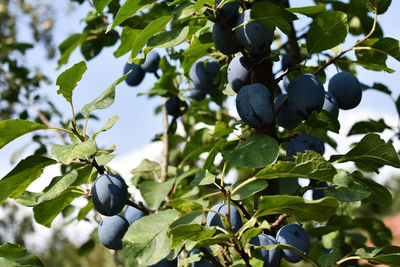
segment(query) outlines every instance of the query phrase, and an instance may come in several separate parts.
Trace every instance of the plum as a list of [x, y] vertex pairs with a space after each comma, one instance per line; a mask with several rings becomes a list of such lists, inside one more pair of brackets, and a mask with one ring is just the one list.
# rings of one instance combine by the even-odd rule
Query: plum
[[286, 102], [282, 104], [282, 103], [287, 96], [287, 94], [282, 94], [278, 96], [277, 96], [274, 101], [274, 112], [276, 112], [279, 107], [280, 107], [279, 111], [275, 118], [276, 123], [280, 126], [286, 129], [290, 130], [296, 127], [302, 120], [302, 119], [295, 114], [290, 108], [287, 101]]
[[[230, 207], [230, 221], [231, 225], [233, 228], [233, 232], [235, 232], [241, 228], [242, 226], [242, 222], [240, 214], [236, 207], [231, 204]], [[213, 212], [209, 212], [207, 215], [206, 224], [208, 226], [218, 226], [222, 228], [224, 228], [221, 218], [219, 215]], [[215, 211], [216, 211], [226, 216], [228, 212], [228, 208], [227, 204], [217, 204], [210, 208]], [[217, 233], [221, 233], [221, 231], [217, 230]]]
[[261, 129], [266, 127], [272, 123], [274, 114], [273, 110], [272, 97], [268, 89], [263, 84], [256, 83], [248, 85], [241, 88], [238, 93], [236, 99], [236, 105], [237, 111], [240, 117], [245, 123], [254, 128]]
[[179, 97], [175, 96], [176, 97], [170, 97], [165, 103], [166, 112], [170, 115], [177, 118], [178, 117], [183, 114], [183, 113], [187, 108], [188, 106], [186, 102], [181, 100]]
[[220, 66], [217, 60], [209, 56], [205, 56], [197, 60], [191, 67], [189, 75], [197, 89], [206, 92], [216, 87], [214, 81], [220, 69]]
[[146, 55], [146, 58], [144, 62], [141, 66], [142, 70], [145, 72], [154, 72], [158, 70], [160, 60], [160, 56], [156, 51], [152, 50]]
[[357, 106], [361, 102], [362, 94], [362, 90], [361, 85], [358, 79], [350, 72], [345, 71], [335, 74], [330, 80], [328, 86], [328, 90], [333, 96], [336, 100], [340, 109], [348, 110], [353, 108]]
[[[279, 266], [279, 262], [281, 257], [281, 249], [276, 249], [270, 250], [264, 249], [260, 249], [259, 251], [261, 258], [264, 262], [264, 267], [275, 267]], [[250, 243], [256, 246], [262, 246], [273, 245], [277, 244], [277, 243], [276, 239], [272, 236], [261, 233], [261, 234], [258, 235], [252, 238], [249, 243]]]
[[122, 243], [122, 239], [129, 227], [129, 222], [123, 217], [119, 215], [115, 215], [110, 217], [107, 216], [102, 219], [98, 228], [98, 234], [100, 242], [107, 248], [111, 249], [118, 250], [122, 249], [123, 245]]
[[92, 200], [95, 208], [100, 214], [108, 216], [112, 216], [118, 214], [122, 210], [126, 203], [127, 199], [127, 186], [125, 182], [121, 176], [112, 174], [101, 174], [96, 180], [92, 189]]
[[237, 16], [236, 23], [236, 27], [240, 25], [234, 32], [240, 44], [252, 54], [260, 54], [265, 53], [273, 41], [274, 35], [273, 31], [269, 29], [262, 24], [257, 22], [252, 22], [248, 23], [251, 19], [250, 14], [251, 10], [249, 9], [242, 13]]
[[220, 51], [222, 53], [226, 55], [230, 55], [239, 52], [239, 48], [238, 47], [234, 41], [232, 36], [228, 29], [224, 28], [221, 24], [217, 23], [215, 23], [212, 30], [212, 38], [214, 42], [216, 49]]
[[131, 206], [127, 206], [126, 210], [125, 211], [124, 216], [130, 224], [131, 224], [137, 220], [145, 216], [145, 214], [140, 210], [136, 208]]
[[240, 89], [245, 85], [246, 85], [250, 84], [251, 80], [251, 71], [247, 68], [245, 66], [243, 62], [244, 58], [240, 55], [236, 55], [231, 61], [228, 66], [227, 75], [228, 82], [231, 87], [235, 92], [239, 92]]
[[324, 87], [322, 83], [315, 75], [311, 74], [303, 74], [293, 79], [289, 84], [287, 90], [288, 98], [288, 102], [290, 109], [303, 119], [307, 119], [308, 117], [314, 110], [319, 111], [322, 109], [325, 99]]
[[299, 135], [291, 140], [288, 145], [286, 150], [286, 154], [288, 157], [295, 156], [298, 152], [303, 153], [307, 150], [311, 150], [321, 154], [323, 153], [323, 149], [321, 145], [321, 141], [317, 138], [313, 136], [309, 135]]
[[[312, 190], [312, 198], [313, 200], [317, 200], [325, 197], [325, 193], [323, 189], [319, 189], [315, 190]], [[320, 182], [320, 184], [319, 182], [315, 188], [324, 188], [328, 186], [329, 185], [325, 182]]]
[[165, 258], [166, 259], [164, 259], [157, 263], [153, 265], [149, 266], [150, 267], [177, 267], [178, 265], [177, 259], [175, 259], [171, 261], [169, 261], [169, 260]]
[[199, 101], [203, 100], [206, 96], [206, 93], [203, 91], [196, 89], [192, 90], [191, 90], [190, 94], [190, 98], [195, 99], [193, 100]]
[[[202, 257], [200, 261], [195, 262], [191, 263], [191, 267], [213, 267], [214, 265], [209, 261], [206, 258]], [[194, 256], [192, 255], [198, 254], [200, 253], [200, 249], [195, 249], [190, 252], [189, 256]]]
[[145, 71], [142, 68], [142, 67], [133, 63], [131, 64], [127, 63], [124, 68], [124, 74], [131, 70], [133, 71], [129, 74], [128, 75], [125, 80], [128, 85], [133, 86], [139, 85], [142, 81], [145, 75]]
[[[296, 248], [305, 253], [308, 253], [310, 246], [310, 242], [309, 237], [306, 231], [300, 225], [296, 224], [288, 224], [279, 229], [276, 236], [277, 243], [283, 244], [290, 245]], [[288, 261], [292, 263], [297, 263], [303, 258], [298, 254], [290, 250], [284, 249], [282, 251], [282, 256]]]
[[337, 118], [338, 118], [339, 111], [339, 107], [337, 102], [336, 100], [330, 92], [326, 91], [324, 91], [325, 95], [325, 98], [322, 110], [325, 110], [329, 112]]
[[292, 68], [294, 65], [293, 58], [289, 55], [283, 55], [281, 61], [281, 69], [284, 71], [289, 68]]
[[[231, 2], [226, 2], [216, 13], [215, 15], [225, 23], [229, 23], [235, 19], [238, 12], [239, 6], [239, 2], [237, 1], [229, 1]], [[213, 12], [211, 8], [207, 8], [205, 12], [206, 15], [214, 17]], [[223, 0], [215, 0], [215, 6], [216, 6]]]

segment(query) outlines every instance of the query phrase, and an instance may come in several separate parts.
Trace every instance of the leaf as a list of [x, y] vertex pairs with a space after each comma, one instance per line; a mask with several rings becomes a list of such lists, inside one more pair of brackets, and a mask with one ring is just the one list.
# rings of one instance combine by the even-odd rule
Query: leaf
[[85, 219], [87, 215], [94, 207], [93, 203], [91, 198], [90, 198], [88, 203], [82, 208], [80, 210], [77, 216], [77, 220], [79, 221]]
[[195, 186], [198, 185], [205, 185], [212, 184], [215, 180], [216, 176], [211, 173], [207, 170], [198, 170], [194, 179], [192, 180], [191, 185]]
[[337, 161], [342, 162], [352, 161], [370, 170], [377, 171], [381, 166], [388, 165], [393, 167], [400, 168], [400, 161], [396, 151], [391, 143], [387, 143], [376, 134], [369, 134], [364, 136], [360, 142], [351, 150], [341, 158]]
[[55, 184], [50, 184], [46, 189], [46, 190], [42, 195], [38, 197], [37, 202], [39, 203], [47, 201], [52, 200], [58, 197], [74, 183], [78, 176], [78, 172], [76, 170], [72, 170], [71, 172], [56, 180]]
[[9, 197], [16, 198], [20, 196], [32, 182], [41, 176], [45, 167], [56, 163], [56, 161], [52, 159], [40, 156], [35, 155], [27, 157], [26, 159], [20, 161], [14, 169], [10, 171], [7, 175], [0, 180], [0, 205]]
[[172, 242], [168, 237], [167, 234], [170, 222], [178, 216], [179, 212], [169, 209], [171, 210], [165, 210], [158, 213], [146, 216], [135, 222], [130, 226], [127, 232], [123, 237], [125, 260], [127, 266], [150, 266], [165, 258], [169, 254]]
[[372, 132], [382, 132], [387, 129], [391, 129], [391, 127], [387, 125], [383, 119], [378, 120], [380, 121], [376, 121], [371, 119], [367, 121], [361, 121], [354, 124], [350, 130], [347, 136], [359, 134], [364, 134]]
[[70, 68], [66, 70], [58, 76], [56, 83], [59, 87], [60, 87], [56, 94], [62, 94], [67, 101], [72, 104], [72, 93], [77, 84], [82, 78], [83, 74], [86, 72], [87, 68], [85, 61], [81, 61]]
[[14, 244], [7, 242], [0, 246], [0, 257], [7, 257], [16, 258], [23, 257], [26, 253], [26, 249], [21, 246], [17, 244]]
[[181, 198], [177, 198], [168, 202], [167, 205], [182, 213], [186, 213], [198, 210], [202, 211], [203, 209], [203, 205], [195, 201]]
[[152, 21], [139, 33], [132, 46], [131, 58], [135, 58], [142, 49], [146, 44], [150, 38], [164, 29], [168, 22], [172, 19], [173, 15], [169, 15], [171, 16], [164, 16]]
[[319, 259], [317, 260], [321, 267], [329, 267], [334, 266], [335, 262], [342, 258], [342, 255], [340, 250], [338, 249], [335, 249], [331, 250], [327, 253], [325, 253], [317, 258]]
[[289, 8], [285, 9], [293, 13], [297, 13], [305, 15], [310, 17], [313, 18], [318, 15], [322, 13], [327, 11], [324, 5], [315, 5], [313, 6], [309, 6], [293, 8]]
[[269, 136], [265, 135], [254, 135], [249, 138], [242, 144], [235, 148], [234, 150], [222, 152], [222, 156], [238, 167], [245, 168], [259, 168], [267, 166], [273, 164], [277, 160], [279, 153], [279, 145], [276, 140]]
[[322, 13], [316, 17], [313, 21], [307, 34], [306, 43], [307, 50], [309, 54], [320, 52], [334, 47], [342, 43], [345, 39], [348, 33], [349, 28], [347, 22], [347, 18], [345, 13], [337, 11], [328, 11]]
[[[263, 190], [268, 186], [268, 182], [267, 181], [258, 179], [250, 183], [249, 183], [242, 187], [233, 194], [232, 194], [231, 198], [234, 200], [242, 200], [254, 195], [254, 194]], [[244, 182], [245, 181], [241, 180], [239, 181], [238, 181], [232, 186], [233, 190], [237, 186]]]
[[107, 164], [112, 161], [112, 159], [117, 155], [113, 154], [103, 154], [97, 157], [97, 161], [98, 165], [103, 166]]
[[298, 18], [289, 11], [286, 10], [277, 5], [270, 2], [265, 1], [263, 2], [257, 2], [252, 6], [250, 15], [251, 19], [263, 24], [272, 31], [276, 26], [283, 32], [288, 35], [289, 35], [292, 29], [291, 25], [288, 23]]
[[25, 267], [23, 266], [30, 267], [44, 267], [44, 265], [38, 257], [34, 255], [29, 255], [19, 258], [0, 258], [0, 266], [9, 267]]
[[215, 227], [210, 227], [202, 226], [198, 224], [189, 224], [185, 225], [180, 225], [170, 230], [168, 234], [172, 240], [172, 244], [171, 248], [175, 248], [185, 241], [189, 240], [194, 241], [198, 241], [212, 237], [216, 231]]
[[153, 47], [159, 47], [166, 48], [175, 46], [180, 44], [185, 40], [189, 33], [189, 26], [180, 26], [174, 28], [170, 31], [166, 31], [160, 32], [151, 37], [148, 41], [148, 46]]
[[387, 228], [383, 222], [379, 219], [371, 217], [364, 217], [362, 218], [355, 218], [353, 221], [354, 226], [362, 229], [368, 232], [369, 235], [371, 240], [374, 244], [376, 246], [386, 246], [391, 245], [393, 238], [392, 234], [390, 229]]
[[68, 145], [61, 145], [53, 144], [51, 148], [50, 153], [55, 157], [61, 162], [65, 164], [69, 164], [73, 160], [79, 158], [84, 158], [88, 157], [92, 155], [97, 152], [96, 142], [93, 140], [87, 140], [81, 143]]
[[388, 189], [384, 186], [379, 184], [371, 179], [364, 177], [362, 173], [358, 171], [357, 171], [352, 174], [355, 180], [369, 189], [372, 193], [369, 198], [369, 200], [378, 205], [382, 207], [386, 207], [387, 208], [391, 206], [392, 204], [392, 196]]
[[112, 0], [93, 0], [93, 4], [95, 8], [98, 13], [102, 13], [104, 9]]
[[352, 202], [362, 200], [367, 198], [371, 195], [371, 191], [368, 190], [368, 189], [361, 185], [357, 183], [353, 183], [350, 187], [336, 186], [331, 186], [326, 190], [324, 190], [326, 196], [330, 196], [335, 198], [342, 202]]
[[35, 131], [43, 129], [48, 129], [48, 126], [38, 123], [25, 120], [17, 119], [11, 119], [9, 120], [4, 120], [0, 122], [0, 149], [2, 148], [10, 142], [19, 137], [25, 134]]
[[331, 163], [327, 161], [319, 154], [313, 151], [306, 151], [306, 153], [299, 153], [296, 158], [295, 162], [289, 161], [279, 161], [275, 164], [271, 166], [266, 167], [260, 171], [255, 175], [257, 178], [266, 179], [272, 179], [290, 177], [298, 178], [299, 177], [305, 177], [315, 179], [322, 181], [331, 182], [333, 178], [336, 173], [336, 170]]
[[107, 32], [108, 32], [113, 29], [124, 21], [132, 16], [136, 13], [138, 12], [146, 9], [155, 2], [157, 1], [155, 0], [127, 0], [118, 11], [112, 24], [107, 27]]
[[51, 227], [52, 222], [59, 213], [61, 213], [64, 208], [70, 204], [73, 200], [82, 195], [78, 193], [69, 192], [65, 192], [56, 198], [46, 202], [40, 204], [33, 207], [34, 217], [37, 223], [49, 228]]
[[141, 183], [140, 188], [140, 192], [143, 198], [151, 210], [154, 210], [158, 209], [161, 204], [165, 199], [165, 198], [169, 193], [175, 181], [174, 179], [171, 179], [167, 181], [162, 183], [161, 183], [153, 181], [145, 181]]
[[120, 57], [125, 54], [131, 51], [132, 49], [132, 45], [140, 32], [140, 30], [138, 29], [133, 29], [129, 27], [124, 27], [121, 34], [120, 40], [120, 44], [116, 51], [112, 54], [117, 58]]
[[84, 34], [74, 34], [69, 37], [65, 40], [59, 45], [59, 50], [61, 55], [58, 61], [57, 60], [58, 65], [57, 69], [59, 69], [62, 65], [67, 63], [70, 55], [73, 51], [77, 47], [83, 42], [84, 42], [87, 36], [87, 32], [82, 33]]
[[215, 125], [214, 131], [211, 135], [215, 137], [223, 137], [228, 135], [233, 132], [233, 129], [229, 127], [228, 126], [225, 122], [217, 122]]
[[370, 11], [375, 12], [375, 10], [377, 10], [377, 14], [381, 14], [385, 13], [388, 9], [392, 1], [393, 0], [367, 0], [367, 6]]
[[114, 116], [112, 117], [111, 117], [103, 127], [98, 131], [94, 134], [92, 138], [95, 139], [99, 133], [106, 131], [113, 127], [116, 122], [119, 118], [118, 116]]
[[259, 203], [259, 207], [254, 217], [260, 217], [275, 214], [283, 214], [283, 213], [292, 215], [298, 219], [311, 220], [322, 222], [328, 220], [331, 216], [335, 214], [336, 210], [339, 205], [339, 201], [335, 199], [330, 197], [326, 197], [318, 200], [307, 201], [300, 197], [294, 196], [284, 196], [279, 195], [275, 196], [264, 196], [260, 198]]
[[118, 79], [110, 86], [99, 96], [90, 103], [85, 105], [82, 109], [82, 112], [86, 118], [88, 116], [90, 115], [88, 114], [94, 110], [100, 109], [104, 109], [108, 107], [112, 104], [113, 104], [115, 97], [115, 87], [120, 83], [125, 80], [125, 79], [129, 74], [129, 72], [124, 75]]

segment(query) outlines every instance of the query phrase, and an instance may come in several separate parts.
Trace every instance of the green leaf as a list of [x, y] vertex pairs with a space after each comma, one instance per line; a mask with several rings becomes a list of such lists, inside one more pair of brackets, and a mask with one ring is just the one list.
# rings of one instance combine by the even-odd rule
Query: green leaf
[[279, 195], [275, 196], [264, 196], [260, 198], [258, 211], [256, 212], [255, 217], [260, 217], [268, 215], [277, 214], [289, 214], [294, 216], [298, 219], [311, 220], [322, 222], [328, 220], [331, 216], [335, 214], [336, 210], [339, 205], [339, 201], [335, 199], [330, 197], [326, 197], [318, 200], [307, 201], [300, 197], [294, 196], [282, 196]]
[[180, 225], [170, 230], [168, 234], [172, 240], [172, 248], [176, 248], [177, 247], [183, 242], [189, 240], [194, 241], [198, 241], [212, 237], [216, 231], [215, 227], [210, 227], [202, 226], [198, 224], [189, 224], [185, 225]]
[[267, 166], [273, 164], [277, 160], [279, 153], [279, 145], [276, 140], [269, 136], [265, 135], [254, 135], [249, 138], [242, 144], [233, 150], [227, 151], [222, 152], [222, 156], [238, 167], [247, 168], [259, 168]]
[[371, 241], [377, 246], [387, 246], [391, 245], [393, 237], [390, 229], [387, 228], [383, 222], [379, 219], [371, 217], [365, 217], [361, 218], [355, 218], [353, 221], [354, 226], [362, 229], [368, 232]]
[[[233, 194], [232, 194], [231, 198], [234, 200], [242, 200], [254, 195], [254, 194], [263, 190], [268, 186], [268, 181], [259, 179], [249, 183], [242, 187]], [[239, 181], [238, 181], [232, 186], [233, 190], [239, 185], [243, 183], [245, 181], [241, 180]]]
[[182, 213], [186, 213], [191, 212], [197, 210], [203, 210], [203, 205], [195, 201], [181, 198], [177, 198], [168, 202], [167, 205], [173, 208]]
[[337, 161], [342, 162], [352, 161], [370, 170], [377, 171], [381, 166], [388, 165], [393, 167], [400, 168], [400, 161], [396, 151], [391, 143], [387, 143], [376, 134], [368, 134], [351, 150], [341, 158]]
[[129, 266], [150, 266], [165, 258], [169, 254], [172, 242], [168, 237], [167, 234], [170, 222], [179, 215], [178, 211], [171, 210], [165, 210], [158, 213], [143, 217], [132, 224], [123, 238], [125, 258], [125, 264]]
[[77, 253], [80, 256], [85, 256], [89, 254], [95, 248], [96, 242], [92, 239], [90, 239], [78, 248]]
[[194, 179], [192, 180], [191, 185], [195, 186], [198, 185], [205, 185], [212, 184], [215, 180], [216, 176], [211, 173], [207, 170], [198, 170]]
[[150, 178], [149, 179], [154, 177], [154, 174], [157, 174], [159, 177], [161, 174], [161, 168], [160, 164], [154, 161], [151, 161], [147, 159], [144, 159], [139, 165], [139, 166], [132, 170], [131, 169], [131, 174], [143, 176], [146, 176], [146, 178]]
[[25, 134], [35, 131], [43, 129], [48, 129], [48, 126], [42, 124], [20, 119], [12, 119], [8, 120], [4, 120], [0, 122], [0, 149], [2, 148], [10, 142], [19, 137]]
[[367, 6], [370, 11], [375, 12], [376, 9], [377, 13], [377, 14], [381, 14], [385, 13], [388, 9], [392, 1], [393, 0], [367, 0]]
[[336, 173], [336, 170], [331, 163], [327, 161], [319, 154], [313, 151], [306, 151], [306, 153], [299, 153], [297, 157], [295, 157], [295, 162], [289, 161], [279, 161], [275, 164], [271, 166], [266, 167], [260, 171], [255, 175], [257, 178], [268, 179], [272, 179], [290, 177], [298, 178], [299, 177], [305, 177], [315, 179], [322, 181], [332, 182], [333, 177]]
[[25, 267], [23, 266], [30, 267], [44, 267], [44, 265], [38, 257], [34, 255], [29, 255], [19, 258], [0, 258], [0, 266], [9, 267]]
[[170, 31], [166, 31], [160, 32], [156, 34], [150, 38], [147, 45], [151, 47], [161, 47], [166, 48], [175, 46], [180, 44], [185, 40], [189, 33], [189, 26], [180, 26], [174, 28]]
[[324, 5], [316, 5], [312, 6], [309, 6], [293, 8], [289, 8], [285, 9], [293, 13], [297, 13], [308, 16], [312, 18], [313, 18], [322, 13], [327, 11]]
[[334, 263], [343, 257], [340, 250], [338, 249], [332, 249], [334, 250], [330, 252], [322, 255], [318, 257], [318, 260], [317, 260], [321, 267], [329, 267], [334, 266]]
[[87, 68], [85, 61], [81, 61], [70, 68], [66, 70], [58, 76], [56, 83], [59, 87], [60, 87], [56, 94], [62, 94], [67, 101], [72, 104], [72, 94], [74, 89], [77, 85], [77, 83], [81, 80], [84, 73], [86, 72]]
[[57, 69], [59, 69], [62, 65], [67, 63], [70, 55], [81, 43], [85, 41], [86, 38], [88, 33], [84, 32], [83, 34], [74, 34], [69, 37], [65, 40], [59, 45], [59, 50], [61, 55], [58, 61], [57, 60], [58, 65]]
[[99, 96], [90, 103], [85, 105], [82, 109], [82, 113], [83, 113], [85, 117], [89, 116], [89, 113], [95, 110], [100, 109], [104, 109], [108, 107], [112, 104], [113, 104], [115, 97], [115, 87], [120, 83], [125, 80], [125, 78], [130, 74], [128, 73], [127, 73], [118, 79], [110, 86]]
[[317, 53], [334, 47], [342, 43], [345, 39], [347, 35], [349, 28], [347, 22], [347, 18], [345, 13], [337, 11], [328, 11], [322, 13], [316, 17], [313, 21], [307, 34], [306, 43], [308, 54]]
[[106, 131], [113, 127], [116, 122], [119, 118], [118, 116], [114, 116], [112, 117], [111, 117], [103, 127], [98, 131], [94, 134], [92, 138], [95, 139], [99, 133]]
[[16, 167], [12, 170], [4, 177], [0, 181], [0, 205], [9, 197], [16, 198], [20, 196], [32, 182], [41, 176], [45, 167], [56, 163], [56, 161], [52, 159], [40, 156], [33, 155], [26, 158], [18, 163]]
[[66, 206], [70, 205], [73, 200], [82, 195], [80, 194], [66, 191], [56, 198], [46, 202], [40, 204], [33, 207], [34, 217], [37, 223], [49, 228], [51, 227], [52, 222], [56, 217], [56, 216], [62, 212]]
[[278, 27], [283, 32], [288, 35], [289, 35], [292, 29], [291, 25], [288, 23], [298, 18], [289, 11], [286, 10], [277, 5], [270, 2], [265, 1], [263, 2], [257, 2], [252, 6], [251, 13], [251, 19], [261, 23], [271, 30], [274, 30], [275, 27]]
[[87, 215], [94, 207], [93, 203], [91, 198], [90, 198], [88, 203], [82, 208], [81, 209], [78, 214], [77, 219], [79, 221], [85, 219]]
[[368, 189], [361, 185], [357, 183], [353, 183], [350, 187], [338, 186], [330, 186], [326, 191], [325, 189], [326, 196], [330, 196], [335, 198], [342, 202], [352, 202], [362, 200], [367, 198], [371, 195], [371, 191], [368, 190]]
[[51, 148], [50, 153], [55, 157], [61, 162], [65, 164], [69, 164], [73, 160], [79, 158], [85, 158], [92, 155], [97, 152], [96, 142], [93, 140], [87, 140], [81, 143], [68, 145], [61, 145], [53, 144]]
[[112, 24], [107, 27], [107, 32], [108, 32], [113, 29], [124, 21], [132, 16], [136, 13], [140, 11], [144, 10], [151, 6], [157, 0], [127, 0], [118, 11]]
[[112, 0], [93, 0], [93, 4], [97, 12], [102, 13], [104, 9]]
[[7, 242], [0, 246], [0, 257], [7, 257], [16, 258], [23, 257], [26, 253], [26, 249], [21, 246], [17, 244], [14, 244]]
[[215, 137], [223, 137], [228, 135], [233, 132], [233, 129], [229, 127], [228, 126], [225, 122], [217, 122], [215, 126], [214, 131], [211, 135]]
[[153, 181], [145, 181], [141, 183], [140, 188], [140, 192], [143, 198], [151, 210], [155, 210], [158, 209], [161, 204], [165, 199], [165, 198], [169, 193], [175, 181], [174, 179], [171, 179], [165, 182], [161, 183], [160, 183]]
[[103, 154], [97, 157], [97, 161], [98, 165], [103, 166], [107, 164], [112, 161], [112, 159], [117, 155], [113, 154]]
[[120, 44], [116, 51], [112, 54], [117, 58], [131, 51], [132, 49], [132, 45], [140, 32], [140, 30], [138, 29], [133, 29], [129, 27], [124, 27], [121, 34], [120, 40]]
[[150, 38], [164, 29], [168, 22], [172, 19], [173, 15], [169, 15], [171, 16], [164, 16], [152, 21], [139, 33], [132, 46], [131, 58], [135, 58], [142, 49], [146, 44]]
[[56, 179], [53, 184], [53, 182], [47, 187], [46, 188], [44, 193], [39, 197], [38, 196], [37, 202], [39, 203], [47, 201], [52, 200], [58, 197], [74, 183], [78, 176], [78, 172], [76, 170], [72, 170], [71, 172], [58, 179]]
[[371, 179], [365, 178], [362, 174], [361, 172], [357, 171], [352, 174], [355, 180], [359, 183], [368, 188], [372, 193], [369, 198], [369, 200], [378, 205], [382, 207], [389, 208], [392, 204], [392, 196], [388, 189], [384, 186], [379, 184]]
[[348, 134], [348, 136], [353, 135], [370, 133], [371, 132], [382, 132], [387, 129], [391, 129], [391, 127], [387, 125], [383, 119], [379, 119], [379, 121], [375, 121], [375, 120], [370, 119], [367, 121], [361, 121], [354, 124], [350, 130]]

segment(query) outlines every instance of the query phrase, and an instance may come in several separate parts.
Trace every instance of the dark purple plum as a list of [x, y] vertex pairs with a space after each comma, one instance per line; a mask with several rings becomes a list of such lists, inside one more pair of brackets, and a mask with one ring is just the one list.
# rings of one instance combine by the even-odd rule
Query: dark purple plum
[[[228, 23], [234, 20], [235, 19], [238, 12], [239, 6], [239, 2], [237, 1], [226, 2], [216, 13], [215, 16], [222, 20], [223, 22]], [[214, 15], [212, 9], [210, 8], [205, 11], [206, 15], [214, 17]], [[215, 0], [215, 6], [216, 6], [223, 0]], [[212, 19], [210, 20], [215, 20], [213, 19]]]
[[321, 109], [329, 112], [337, 118], [338, 118], [339, 111], [339, 107], [337, 102], [333, 95], [327, 91], [325, 91], [325, 98], [323, 108]]
[[244, 63], [243, 62], [244, 58], [240, 55], [236, 55], [231, 61], [228, 66], [227, 75], [228, 80], [229, 84], [234, 91], [237, 92], [244, 86], [250, 84], [251, 80], [251, 71], [245, 67]]
[[126, 210], [125, 211], [124, 216], [130, 224], [131, 224], [141, 218], [145, 216], [145, 215], [141, 210], [137, 209], [136, 208], [131, 206], [127, 206]]
[[[209, 261], [206, 258], [202, 257], [200, 261], [195, 262], [191, 263], [191, 267], [213, 267], [214, 265]], [[189, 256], [194, 256], [192, 255], [199, 254], [201, 252], [200, 249], [195, 249], [190, 252]]]
[[115, 215], [110, 217], [106, 216], [102, 219], [98, 228], [98, 234], [100, 242], [107, 248], [117, 250], [119, 250], [123, 248], [122, 240], [129, 227], [128, 221], [123, 217], [119, 215]]
[[333, 96], [336, 100], [340, 109], [348, 110], [354, 108], [361, 102], [362, 94], [362, 90], [361, 85], [358, 79], [350, 72], [345, 71], [335, 74], [330, 80], [328, 86], [328, 90]]
[[[282, 227], [278, 232], [276, 236], [277, 243], [283, 244], [290, 245], [296, 248], [305, 253], [308, 253], [310, 246], [310, 242], [309, 237], [306, 231], [300, 225], [296, 224], [289, 224]], [[282, 252], [282, 256], [288, 261], [292, 263], [296, 263], [301, 261], [302, 257], [298, 254], [292, 251], [283, 248]]]
[[186, 102], [181, 100], [179, 97], [175, 96], [176, 97], [170, 97], [165, 103], [166, 113], [174, 117], [178, 117], [182, 115], [187, 108], [188, 106]]
[[[316, 189], [312, 190], [312, 198], [313, 200], [317, 200], [325, 197], [325, 190], [323, 189], [319, 189], [315, 190]], [[328, 186], [326, 182], [320, 182], [320, 184], [319, 182], [315, 188], [324, 188]]]
[[[236, 207], [231, 204], [230, 207], [230, 222], [234, 232], [238, 231], [242, 226], [242, 222], [240, 214]], [[219, 215], [213, 212], [208, 212], [206, 221], [206, 225], [209, 226], [218, 226], [222, 228], [226, 228], [223, 225], [221, 218]], [[216, 211], [226, 216], [228, 212], [228, 208], [227, 204], [217, 204], [210, 208], [215, 211]], [[221, 233], [218, 229], [216, 233]]]
[[295, 156], [298, 152], [303, 153], [307, 150], [311, 150], [321, 154], [323, 153], [323, 149], [321, 145], [321, 141], [317, 138], [313, 136], [307, 135], [299, 135], [291, 140], [288, 145], [286, 150], [286, 154], [288, 157]]
[[289, 55], [283, 55], [281, 61], [281, 69], [284, 71], [289, 68], [291, 68], [295, 65], [294, 64], [292, 57]]
[[235, 34], [240, 44], [252, 54], [260, 54], [265, 53], [273, 41], [274, 35], [273, 31], [269, 29], [262, 24], [257, 22], [246, 23], [251, 20], [250, 14], [251, 10], [249, 9], [242, 13], [237, 16], [236, 26], [243, 25], [235, 30]]
[[127, 186], [125, 182], [121, 176], [112, 174], [101, 174], [96, 180], [92, 189], [92, 199], [95, 209], [101, 214], [107, 216], [112, 216], [118, 214], [122, 210], [125, 205], [127, 201]]
[[190, 94], [190, 98], [195, 99], [193, 100], [199, 101], [203, 100], [206, 96], [206, 93], [203, 91], [196, 89], [192, 90], [191, 90]]
[[152, 50], [146, 55], [146, 58], [144, 62], [141, 66], [144, 72], [152, 72], [150, 73], [157, 71], [158, 67], [159, 67], [160, 57], [160, 56], [156, 51]]
[[236, 105], [237, 111], [240, 117], [245, 123], [254, 128], [261, 129], [266, 127], [272, 123], [274, 114], [273, 108], [272, 97], [268, 89], [263, 84], [256, 83], [248, 85], [241, 88], [238, 93], [236, 97]]
[[212, 30], [212, 36], [216, 49], [220, 51], [222, 53], [226, 55], [230, 55], [239, 52], [239, 48], [238, 47], [234, 41], [232, 36], [228, 29], [224, 28], [221, 24], [217, 23], [215, 23]]
[[314, 110], [319, 111], [322, 109], [325, 99], [325, 94], [324, 88], [322, 83], [315, 75], [311, 74], [303, 74], [293, 79], [289, 84], [287, 90], [288, 98], [288, 102], [290, 109], [303, 119], [307, 119], [308, 117]]
[[302, 120], [302, 119], [295, 114], [290, 108], [287, 101], [286, 102], [282, 104], [282, 103], [287, 96], [287, 94], [282, 94], [275, 98], [274, 103], [274, 112], [276, 112], [279, 107], [280, 107], [279, 111], [275, 118], [276, 123], [280, 126], [286, 129], [290, 130], [295, 128]]
[[[257, 250], [259, 251], [261, 258], [264, 262], [264, 267], [275, 267], [279, 266], [279, 264], [281, 256], [281, 249], [274, 249], [272, 250], [262, 249]], [[249, 243], [250, 243], [256, 246], [264, 246], [273, 245], [277, 244], [277, 243], [276, 239], [272, 236], [268, 235], [262, 233], [252, 238]]]
[[178, 266], [178, 262], [177, 259], [175, 259], [171, 261], [167, 260], [168, 259], [164, 259], [159, 262], [153, 265], [149, 266], [150, 267], [176, 267]]
[[124, 68], [124, 74], [131, 70], [133, 71], [129, 74], [128, 75], [125, 80], [128, 85], [133, 86], [139, 85], [142, 81], [145, 75], [145, 73], [142, 68], [142, 67], [133, 63], [131, 64], [127, 63]]
[[206, 56], [199, 59], [192, 65], [189, 75], [197, 89], [203, 91], [207, 92], [217, 87], [218, 86], [213, 83], [220, 69], [220, 66], [217, 60], [208, 56]]

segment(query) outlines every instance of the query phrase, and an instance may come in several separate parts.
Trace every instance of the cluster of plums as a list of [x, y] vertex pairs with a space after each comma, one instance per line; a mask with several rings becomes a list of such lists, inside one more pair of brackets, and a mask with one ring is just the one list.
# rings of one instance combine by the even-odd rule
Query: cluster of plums
[[126, 64], [124, 68], [124, 73], [125, 75], [128, 71], [132, 70], [130, 74], [125, 79], [126, 83], [130, 86], [136, 86], [140, 84], [144, 78], [146, 73], [152, 73], [156, 72], [159, 66], [160, 58], [160, 56], [156, 51], [152, 50], [146, 55], [146, 59], [142, 65], [138, 65], [134, 63], [131, 64], [127, 63]]

